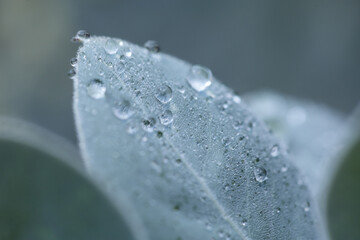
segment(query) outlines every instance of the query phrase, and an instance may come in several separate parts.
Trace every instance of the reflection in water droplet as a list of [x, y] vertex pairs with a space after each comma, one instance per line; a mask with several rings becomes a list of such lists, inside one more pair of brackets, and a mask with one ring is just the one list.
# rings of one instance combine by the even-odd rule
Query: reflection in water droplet
[[267, 172], [264, 168], [260, 167], [256, 167], [254, 170], [254, 174], [256, 181], [261, 183], [262, 182], [263, 182], [268, 179], [267, 176]]
[[164, 85], [157, 89], [155, 96], [160, 102], [165, 104], [166, 103], [170, 102], [172, 98], [172, 90], [169, 86], [165, 85]]
[[122, 120], [125, 120], [129, 118], [134, 113], [131, 106], [130, 102], [126, 100], [125, 100], [113, 108], [113, 112], [116, 117]]
[[105, 44], [104, 48], [107, 53], [113, 55], [111, 54], [115, 54], [118, 50], [118, 48], [119, 46], [117, 41], [113, 39], [108, 39]]
[[171, 111], [169, 110], [164, 111], [159, 117], [161, 124], [166, 125], [167, 125], [173, 122], [173, 115]]
[[271, 155], [273, 157], [277, 157], [279, 154], [279, 149], [278, 145], [274, 145], [271, 150], [270, 156]]
[[160, 51], [160, 46], [157, 41], [151, 40], [148, 41], [144, 44], [144, 47], [147, 49], [151, 52], [152, 52], [156, 53]]
[[70, 62], [71, 66], [75, 67], [78, 61], [76, 57], [75, 57], [71, 59]]
[[191, 87], [197, 91], [199, 91], [197, 92], [203, 91], [211, 85], [212, 81], [212, 74], [211, 70], [202, 66], [197, 65], [193, 65], [195, 66], [192, 66], [187, 76], [187, 80]]
[[142, 122], [142, 126], [145, 131], [149, 132], [153, 132], [155, 124], [156, 124], [156, 119], [154, 118], [150, 118], [148, 119], [144, 119]]
[[89, 83], [87, 87], [87, 91], [89, 96], [95, 99], [99, 99], [104, 97], [105, 96], [106, 88], [101, 80], [97, 79], [94, 79]]

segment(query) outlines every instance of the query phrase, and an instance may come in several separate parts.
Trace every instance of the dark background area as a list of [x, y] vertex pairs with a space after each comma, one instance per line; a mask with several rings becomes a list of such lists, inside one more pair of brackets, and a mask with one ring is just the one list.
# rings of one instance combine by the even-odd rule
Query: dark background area
[[80, 29], [86, 29], [94, 35], [103, 35], [122, 38], [141, 45], [147, 40], [152, 39], [159, 41], [163, 51], [192, 63], [201, 64], [210, 68], [218, 79], [241, 94], [251, 91], [269, 89], [326, 104], [346, 114], [350, 113], [360, 99], [360, 0], [328, 1], [313, 0], [291, 1], [282, 0], [264, 1], [115, 1], [107, 0], [103, 1], [83, 0], [79, 1], [61, 0], [0, 0], [0, 115], [8, 115], [21, 118], [43, 126], [75, 142], [76, 136], [72, 111], [72, 81], [65, 75], [70, 68], [69, 59], [75, 56], [78, 46], [68, 40]]

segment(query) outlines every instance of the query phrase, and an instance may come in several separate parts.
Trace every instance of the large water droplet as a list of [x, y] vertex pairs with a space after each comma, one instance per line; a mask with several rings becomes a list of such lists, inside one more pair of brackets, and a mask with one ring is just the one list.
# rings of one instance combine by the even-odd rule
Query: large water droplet
[[106, 88], [101, 80], [97, 79], [94, 79], [89, 83], [87, 87], [87, 91], [89, 96], [95, 99], [99, 99], [104, 97], [105, 96]]
[[153, 132], [155, 124], [156, 124], [156, 119], [154, 118], [150, 118], [148, 119], [144, 119], [142, 122], [142, 126], [145, 131], [149, 132]]
[[113, 112], [116, 117], [122, 120], [125, 120], [129, 118], [133, 113], [133, 111], [130, 102], [126, 100], [125, 100], [113, 108]]
[[118, 48], [119, 46], [117, 41], [113, 39], [108, 39], [105, 44], [104, 48], [107, 53], [113, 55], [111, 54], [115, 54], [118, 50]]
[[160, 102], [165, 104], [166, 103], [170, 102], [172, 98], [172, 90], [169, 86], [165, 85], [162, 85], [157, 91], [155, 95], [155, 96]]
[[212, 81], [212, 74], [211, 70], [205, 67], [197, 65], [193, 65], [195, 66], [192, 66], [187, 76], [187, 80], [191, 87], [197, 91], [199, 91], [197, 92], [203, 91], [211, 85]]
[[267, 176], [267, 172], [264, 168], [260, 167], [256, 167], [254, 170], [254, 174], [256, 181], [261, 183], [262, 182], [263, 182], [268, 179]]
[[161, 124], [166, 125], [167, 125], [173, 122], [173, 115], [171, 111], [169, 110], [164, 111], [159, 117]]
[[156, 53], [160, 51], [160, 46], [158, 42], [153, 40], [148, 40], [150, 41], [147, 41], [144, 45], [145, 48], [152, 52], [155, 52]]

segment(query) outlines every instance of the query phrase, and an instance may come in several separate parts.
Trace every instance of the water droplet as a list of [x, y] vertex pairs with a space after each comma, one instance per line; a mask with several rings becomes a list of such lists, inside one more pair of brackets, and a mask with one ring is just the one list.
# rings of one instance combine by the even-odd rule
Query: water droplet
[[89, 96], [95, 99], [99, 99], [104, 97], [105, 96], [106, 88], [101, 80], [97, 79], [94, 79], [89, 83], [87, 87], [87, 91]]
[[126, 100], [125, 100], [113, 108], [113, 112], [116, 117], [122, 120], [125, 120], [132, 116], [134, 112], [133, 111], [130, 102]]
[[222, 143], [224, 146], [228, 146], [230, 143], [230, 138], [229, 137], [225, 137], [222, 139]]
[[244, 218], [241, 222], [242, 227], [243, 226], [246, 226], [247, 224], [247, 220], [245, 219]]
[[160, 116], [159, 118], [161, 123], [161, 124], [166, 125], [167, 125], [173, 122], [173, 115], [171, 111], [169, 110], [165, 110]]
[[232, 98], [235, 103], [240, 104], [241, 102], [241, 98], [239, 96], [235, 95], [234, 94], [233, 98]]
[[151, 40], [148, 41], [144, 44], [144, 47], [147, 49], [151, 52], [152, 52], [156, 53], [160, 51], [160, 46], [157, 41]]
[[261, 183], [268, 179], [267, 176], [267, 172], [264, 168], [260, 167], [256, 167], [254, 170], [254, 174], [256, 181]]
[[127, 128], [127, 132], [130, 134], [133, 134], [137, 132], [138, 129], [136, 125], [131, 125]]
[[70, 78], [76, 75], [76, 73], [75, 69], [70, 69], [72, 70], [69, 70], [67, 74], [69, 78], [70, 76]]
[[155, 96], [160, 102], [165, 104], [166, 103], [170, 102], [172, 98], [172, 90], [169, 86], [165, 85], [162, 85], [157, 91], [155, 95]]
[[89, 32], [85, 30], [79, 30], [76, 35], [76, 36], [71, 39], [72, 42], [81, 42], [82, 40], [90, 38], [90, 36], [91, 36]]
[[244, 122], [240, 121], [236, 120], [233, 125], [233, 126], [235, 129], [239, 129], [240, 127], [243, 123]]
[[75, 67], [78, 61], [76, 57], [75, 57], [71, 59], [70, 62], [71, 66]]
[[119, 46], [117, 41], [113, 39], [108, 39], [105, 44], [104, 48], [107, 53], [111, 55], [116, 53], [118, 50], [118, 48]]
[[219, 230], [218, 236], [221, 238], [225, 237], [224, 236], [224, 234], [223, 230]]
[[211, 70], [202, 66], [197, 65], [193, 65], [195, 66], [192, 66], [187, 76], [187, 80], [191, 87], [197, 91], [199, 91], [197, 92], [203, 91], [211, 85], [212, 81], [212, 74]]
[[271, 151], [270, 155], [273, 157], [277, 157], [279, 154], [279, 149], [278, 145], [274, 145], [271, 149]]
[[307, 201], [305, 204], [304, 209], [305, 213], [306, 212], [310, 211], [310, 202]]
[[144, 119], [142, 122], [142, 126], [145, 131], [149, 132], [153, 132], [155, 124], [156, 124], [156, 119], [154, 118], [150, 118], [148, 119]]
[[281, 172], [286, 172], [288, 169], [289, 168], [285, 165], [281, 167]]
[[125, 56], [129, 58], [132, 56], [132, 52], [130, 48], [127, 48], [125, 51]]
[[89, 36], [91, 36], [89, 32], [85, 30], [79, 30], [76, 35], [77, 37], [86, 39], [89, 38], [91, 37]]
[[275, 209], [276, 213], [280, 213], [281, 212], [281, 208], [278, 207]]

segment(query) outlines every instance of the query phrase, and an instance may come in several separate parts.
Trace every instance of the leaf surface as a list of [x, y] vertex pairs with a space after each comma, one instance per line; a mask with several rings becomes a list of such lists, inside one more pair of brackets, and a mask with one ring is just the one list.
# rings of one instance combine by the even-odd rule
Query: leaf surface
[[[325, 235], [319, 230], [317, 211], [313, 210], [313, 201], [306, 185], [299, 185], [299, 172], [286, 158], [284, 151], [266, 127], [249, 112], [246, 105], [229, 89], [218, 82], [206, 68], [195, 66], [165, 54], [153, 52], [122, 40], [103, 37], [92, 37], [85, 40], [77, 55], [78, 61], [76, 68], [74, 102], [74, 108], [81, 149], [88, 170], [107, 190], [114, 200], [125, 196], [134, 204], [147, 230], [149, 239], [164, 240], [175, 239], [321, 239]], [[287, 172], [280, 171], [287, 164]]]

